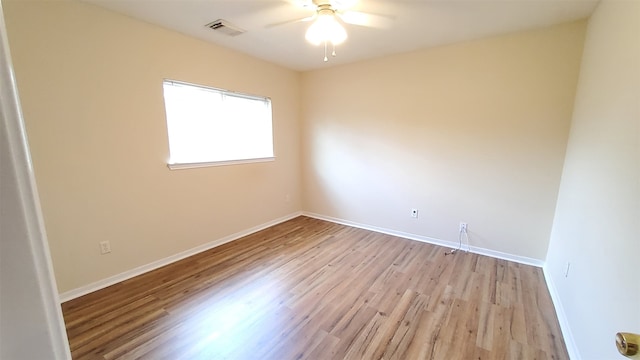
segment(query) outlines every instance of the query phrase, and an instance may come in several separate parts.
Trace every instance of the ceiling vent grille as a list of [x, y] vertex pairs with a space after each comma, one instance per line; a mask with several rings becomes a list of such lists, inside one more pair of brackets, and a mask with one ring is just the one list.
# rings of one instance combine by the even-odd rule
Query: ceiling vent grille
[[231, 36], [237, 36], [247, 31], [234, 25], [223, 19], [218, 19], [206, 25], [205, 26], [211, 29], [224, 34]]

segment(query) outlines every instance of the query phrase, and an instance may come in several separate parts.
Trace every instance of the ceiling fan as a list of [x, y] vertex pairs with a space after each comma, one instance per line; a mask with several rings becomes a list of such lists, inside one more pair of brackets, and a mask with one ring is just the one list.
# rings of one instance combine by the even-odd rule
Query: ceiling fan
[[333, 46], [332, 56], [335, 56], [335, 46], [344, 42], [347, 37], [347, 33], [342, 23], [361, 26], [372, 27], [385, 27], [392, 18], [388, 16], [350, 10], [348, 10], [356, 4], [358, 0], [296, 0], [291, 1], [305, 8], [313, 9], [316, 12], [310, 16], [267, 25], [267, 27], [272, 27], [299, 22], [307, 22], [314, 21], [307, 30], [305, 36], [306, 40], [315, 45], [319, 45], [324, 44], [325, 50], [324, 62], [328, 61], [327, 52], [327, 45], [330, 44]]

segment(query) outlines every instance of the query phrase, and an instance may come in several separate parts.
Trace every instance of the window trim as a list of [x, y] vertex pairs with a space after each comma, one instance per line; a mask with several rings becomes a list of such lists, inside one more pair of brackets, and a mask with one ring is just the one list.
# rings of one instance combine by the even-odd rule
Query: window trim
[[259, 163], [275, 161], [276, 158], [275, 155], [272, 157], [256, 158], [237, 160], [232, 160], [209, 162], [200, 162], [178, 163], [168, 163], [167, 166], [170, 170], [178, 170], [198, 168], [211, 167], [242, 164]]
[[[267, 157], [227, 160], [204, 162], [179, 162], [169, 163], [170, 157], [166, 164], [170, 170], [180, 170], [187, 169], [211, 167], [233, 165], [255, 163], [271, 162], [276, 160], [275, 138], [275, 133], [273, 125], [273, 110], [271, 107], [272, 149], [273, 156]], [[162, 84], [168, 83], [178, 85], [183, 85], [221, 92], [233, 96], [247, 99], [264, 101], [268, 100], [271, 105], [272, 101], [270, 97], [238, 92], [216, 87], [165, 78], [164, 77]], [[163, 103], [166, 109], [165, 99], [163, 99]], [[165, 113], [165, 122], [167, 121]]]
[[239, 92], [226, 89], [206, 85], [198, 84], [166, 78], [164, 78], [162, 83], [169, 83], [178, 85], [182, 85], [216, 91], [228, 93], [234, 96], [255, 100], [263, 100], [267, 99], [271, 102], [272, 99], [270, 97], [257, 95], [253, 94]]

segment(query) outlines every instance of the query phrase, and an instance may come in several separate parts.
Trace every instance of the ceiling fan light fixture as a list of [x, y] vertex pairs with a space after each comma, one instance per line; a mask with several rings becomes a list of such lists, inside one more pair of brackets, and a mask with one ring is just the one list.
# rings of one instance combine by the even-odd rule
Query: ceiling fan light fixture
[[347, 36], [346, 30], [344, 28], [337, 20], [333, 11], [322, 12], [319, 12], [316, 20], [308, 29], [305, 36], [306, 40], [315, 45], [318, 45], [329, 42], [335, 45], [340, 44], [346, 40]]

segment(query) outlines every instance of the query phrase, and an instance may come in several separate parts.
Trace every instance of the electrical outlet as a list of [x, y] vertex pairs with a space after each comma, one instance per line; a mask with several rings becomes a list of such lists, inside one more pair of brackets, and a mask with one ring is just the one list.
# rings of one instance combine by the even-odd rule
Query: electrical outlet
[[418, 218], [418, 209], [415, 209], [415, 208], [411, 210], [411, 217], [416, 218]]
[[459, 227], [459, 231], [465, 233], [467, 232], [467, 223], [463, 222], [460, 222]]
[[110, 242], [108, 241], [103, 241], [99, 243], [100, 247], [100, 251], [102, 255], [106, 254], [111, 252]]

